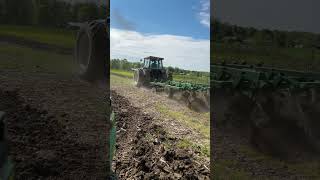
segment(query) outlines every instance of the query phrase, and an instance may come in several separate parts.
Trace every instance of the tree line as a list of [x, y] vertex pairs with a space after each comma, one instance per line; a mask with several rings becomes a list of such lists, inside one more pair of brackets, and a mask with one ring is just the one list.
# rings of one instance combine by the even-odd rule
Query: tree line
[[95, 19], [104, 19], [107, 15], [107, 7], [104, 5], [98, 5], [94, 3], [82, 3], [72, 4], [69, 2], [58, 0], [0, 0], [0, 23], [3, 24], [26, 25], [52, 26], [57, 27], [61, 27], [66, 26], [68, 22], [82, 22]]
[[211, 23], [212, 30], [212, 41], [220, 43], [234, 43], [251, 45], [272, 46], [282, 47], [283, 48], [288, 47], [305, 48], [316, 47], [320, 47], [320, 34], [318, 34], [307, 32], [285, 31], [265, 29], [258, 29], [251, 27], [243, 27], [235, 25], [230, 24], [216, 19], [213, 19]]
[[[142, 63], [140, 62], [130, 62], [126, 59], [111, 59], [110, 64], [110, 68], [112, 69], [116, 69], [121, 70], [130, 71], [135, 68], [139, 68], [142, 67]], [[209, 76], [209, 72], [204, 72], [185, 70], [177, 67], [173, 67], [169, 66], [164, 68], [168, 69], [171, 72], [175, 74], [179, 74], [183, 75], [188, 74], [190, 75], [199, 77], [204, 76]]]

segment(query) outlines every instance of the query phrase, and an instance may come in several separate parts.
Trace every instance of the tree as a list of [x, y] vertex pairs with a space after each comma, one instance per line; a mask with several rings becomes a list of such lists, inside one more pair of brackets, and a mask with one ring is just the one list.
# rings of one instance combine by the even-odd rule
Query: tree
[[170, 66], [167, 67], [167, 68], [169, 72], [174, 72], [174, 68]]
[[275, 31], [275, 40], [278, 46], [281, 47], [287, 47], [287, 37], [285, 32], [277, 31]]
[[87, 21], [99, 18], [99, 10], [97, 6], [98, 5], [96, 5], [92, 3], [87, 3], [89, 4], [80, 4], [78, 8], [77, 16], [78, 20], [79, 21], [84, 22], [82, 21]]
[[6, 9], [5, 5], [5, 1], [0, 1], [0, 23], [4, 23], [5, 22], [6, 14], [5, 7]]

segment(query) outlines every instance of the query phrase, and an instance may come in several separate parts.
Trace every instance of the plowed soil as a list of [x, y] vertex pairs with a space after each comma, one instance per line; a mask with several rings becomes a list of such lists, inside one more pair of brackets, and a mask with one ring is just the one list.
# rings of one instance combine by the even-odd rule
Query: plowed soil
[[68, 78], [50, 74], [45, 74], [33, 73], [24, 74], [16, 72], [0, 71], [0, 110], [7, 112], [8, 136], [10, 148], [10, 155], [14, 163], [15, 171], [14, 169], [15, 179], [106, 179], [108, 166], [107, 155], [107, 143], [109, 126], [106, 122], [104, 110], [107, 107], [104, 101], [105, 90], [96, 86], [82, 81], [73, 77]]
[[195, 152], [190, 149], [180, 148], [176, 146], [177, 139], [170, 137], [162, 126], [155, 124], [152, 116], [144, 112], [130, 103], [130, 101], [113, 90], [111, 93], [113, 100], [113, 107], [116, 114], [117, 128], [117, 146], [114, 167], [116, 173], [120, 179], [209, 179], [210, 170], [201, 163], [197, 162]]

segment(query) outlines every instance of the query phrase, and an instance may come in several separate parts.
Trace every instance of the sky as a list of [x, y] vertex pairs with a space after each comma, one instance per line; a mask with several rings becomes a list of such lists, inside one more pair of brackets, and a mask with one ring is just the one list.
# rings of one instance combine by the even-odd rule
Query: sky
[[316, 21], [319, 16], [320, 18], [320, 11], [318, 10], [320, 6], [320, 0], [251, 0], [215, 0], [212, 5], [213, 9], [213, 16], [223, 21], [243, 26], [247, 26], [256, 27], [260, 29], [264, 28], [273, 29], [295, 31], [300, 31], [309, 32], [320, 33], [320, 24]]
[[177, 67], [189, 70], [205, 71], [209, 71], [210, 55], [210, 0], [161, 0], [138, 0], [134, 1], [130, 0], [111, 0], [110, 15], [111, 29], [111, 58], [127, 59], [130, 61], [138, 61], [147, 56], [155, 56], [164, 57], [164, 66], [170, 66]]

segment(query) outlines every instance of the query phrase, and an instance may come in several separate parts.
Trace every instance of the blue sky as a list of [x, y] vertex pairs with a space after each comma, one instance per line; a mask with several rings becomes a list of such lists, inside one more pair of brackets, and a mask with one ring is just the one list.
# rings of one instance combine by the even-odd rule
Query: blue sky
[[111, 27], [118, 28], [126, 28], [119, 22], [117, 17], [120, 15], [125, 19], [131, 24], [130, 30], [135, 30], [142, 33], [170, 34], [175, 35], [190, 36], [196, 38], [206, 39], [210, 39], [210, 34], [209, 30], [206, 26], [201, 24], [199, 12], [201, 13], [202, 5], [200, 0], [111, 0]]
[[111, 0], [111, 58], [126, 58], [129, 60], [136, 61], [148, 55], [157, 55], [165, 58], [165, 65], [175, 66], [186, 69], [194, 70], [209, 71], [210, 35], [209, 19], [210, 13], [209, 0], [133, 0]]

